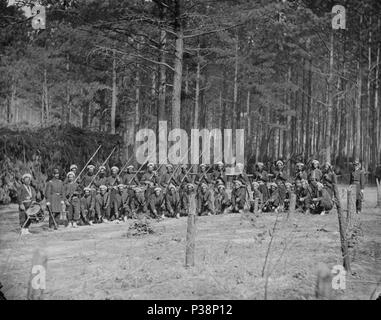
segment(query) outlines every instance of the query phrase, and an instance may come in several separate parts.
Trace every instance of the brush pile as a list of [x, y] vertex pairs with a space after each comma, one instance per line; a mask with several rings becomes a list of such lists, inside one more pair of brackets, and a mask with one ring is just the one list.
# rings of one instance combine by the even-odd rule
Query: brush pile
[[141, 236], [155, 233], [148, 220], [144, 219], [136, 221], [129, 227], [129, 229], [127, 233], [127, 237], [137, 236]]

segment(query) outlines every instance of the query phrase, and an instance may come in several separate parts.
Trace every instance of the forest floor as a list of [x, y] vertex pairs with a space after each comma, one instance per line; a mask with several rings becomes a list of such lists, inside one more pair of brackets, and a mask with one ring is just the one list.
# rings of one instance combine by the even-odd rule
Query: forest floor
[[[47, 222], [31, 225], [32, 235], [19, 238], [18, 214], [16, 204], [0, 208], [0, 281], [4, 286], [2, 290], [8, 299], [25, 299], [33, 252], [38, 248], [46, 251], [48, 258], [47, 278], [44, 299], [265, 299], [265, 280], [268, 275], [267, 299], [313, 299], [318, 265], [324, 262], [329, 268], [342, 263], [336, 211], [324, 216], [293, 213], [287, 218], [287, 214], [269, 214], [262, 214], [257, 217], [250, 213], [197, 217], [196, 252], [196, 267], [188, 269], [184, 268], [187, 218], [167, 219], [159, 222], [151, 220], [153, 234], [133, 236], [128, 230], [133, 221], [120, 224], [104, 224], [68, 229], [62, 227], [56, 232], [47, 231]], [[365, 193], [365, 202], [361, 220], [362, 235], [351, 253], [351, 267], [355, 274], [346, 276], [346, 289], [334, 293], [334, 299], [369, 299], [381, 276], [381, 210], [376, 208], [376, 188], [366, 188]], [[273, 239], [264, 278], [262, 271], [272, 233]], [[277, 219], [276, 229], [273, 234], [274, 223]]]

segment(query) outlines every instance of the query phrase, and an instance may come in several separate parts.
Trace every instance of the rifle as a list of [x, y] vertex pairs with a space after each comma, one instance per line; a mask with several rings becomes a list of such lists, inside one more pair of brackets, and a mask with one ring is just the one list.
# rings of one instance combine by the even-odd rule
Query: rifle
[[96, 174], [91, 181], [87, 187], [90, 187], [92, 183], [93, 183], [95, 179], [98, 175], [100, 171], [100, 167], [105, 166], [106, 162], [107, 163], [111, 156], [114, 152], [116, 148], [115, 146], [109, 155], [99, 168]]
[[102, 146], [100, 145], [95, 152], [88, 161], [85, 165], [81, 171], [75, 179], [74, 182], [76, 182], [81, 175], [85, 169], [89, 164], [101, 148]]

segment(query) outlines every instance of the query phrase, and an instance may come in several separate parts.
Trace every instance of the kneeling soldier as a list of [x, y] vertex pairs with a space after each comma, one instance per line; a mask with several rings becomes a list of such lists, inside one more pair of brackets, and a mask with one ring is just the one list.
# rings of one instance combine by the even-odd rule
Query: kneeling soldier
[[227, 208], [231, 206], [231, 201], [230, 203], [229, 197], [226, 191], [224, 183], [223, 182], [217, 185], [217, 192], [215, 198], [215, 208], [216, 214], [224, 214]]
[[206, 183], [201, 183], [201, 188], [197, 196], [197, 204], [198, 202], [197, 208], [198, 214], [199, 216], [204, 215], [210, 215], [214, 214], [212, 198], [211, 192], [208, 189], [208, 187]]
[[195, 188], [193, 184], [192, 183], [188, 183], [185, 188], [185, 190], [181, 195], [181, 216], [187, 216], [189, 212], [190, 208], [190, 197], [193, 192], [194, 192]]
[[313, 213], [323, 215], [325, 215], [326, 211], [328, 211], [332, 210], [333, 206], [333, 202], [332, 198], [327, 190], [322, 183], [318, 182], [317, 185], [317, 190], [316, 197], [312, 199], [313, 203]]
[[128, 193], [125, 189], [123, 184], [119, 184], [118, 187], [118, 191], [115, 195], [114, 200], [114, 208], [117, 222], [121, 220], [125, 221], [126, 222], [128, 217], [132, 217], [132, 213], [130, 205], [130, 198]]
[[175, 186], [172, 184], [170, 185], [169, 186], [169, 190], [165, 196], [165, 200], [167, 212], [168, 212], [170, 217], [174, 217], [179, 218], [180, 216], [180, 198]]
[[147, 205], [148, 207], [147, 202], [145, 196], [145, 192], [144, 188], [139, 187], [135, 187], [137, 188], [134, 188], [134, 196], [132, 200], [131, 201], [131, 208], [133, 212], [133, 216], [139, 215], [144, 214], [142, 215], [147, 215], [148, 210]]
[[270, 186], [270, 197], [265, 203], [262, 209], [263, 212], [274, 212], [272, 211], [278, 212], [278, 209], [281, 203], [281, 199], [279, 194], [278, 185], [275, 183], [271, 183]]
[[163, 190], [159, 187], [155, 187], [157, 188], [154, 188], [154, 193], [151, 194], [149, 198], [149, 209], [152, 217], [155, 218], [164, 218], [165, 205], [164, 204], [164, 197], [161, 191]]
[[84, 187], [84, 194], [80, 201], [81, 205], [81, 218], [83, 223], [87, 225], [91, 225], [93, 224], [94, 216], [95, 204], [95, 200], [91, 193], [92, 193], [92, 189], [88, 187]]
[[97, 223], [101, 223], [103, 222], [107, 223], [110, 218], [111, 209], [110, 206], [110, 199], [109, 194], [107, 191], [107, 186], [103, 185], [102, 184], [99, 188], [100, 193], [96, 195], [95, 202], [95, 209], [96, 221]]
[[296, 189], [296, 194], [297, 198], [296, 205], [297, 208], [303, 210], [301, 211], [307, 214], [311, 213], [310, 212], [310, 209], [312, 197], [312, 191], [309, 185], [307, 180], [304, 179], [300, 181], [300, 185]]

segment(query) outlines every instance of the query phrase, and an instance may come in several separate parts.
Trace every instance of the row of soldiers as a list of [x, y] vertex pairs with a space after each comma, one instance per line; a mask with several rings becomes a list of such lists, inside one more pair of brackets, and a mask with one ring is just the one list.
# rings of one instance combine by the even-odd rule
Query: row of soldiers
[[[196, 194], [197, 215], [209, 215], [225, 213], [230, 207], [231, 212], [241, 212], [246, 206], [254, 211], [254, 203], [258, 203], [260, 210], [265, 212], [288, 208], [291, 192], [297, 195], [297, 207], [306, 212], [323, 213], [332, 209], [334, 202], [338, 203], [337, 176], [329, 163], [325, 163], [321, 169], [318, 161], [314, 160], [310, 169], [306, 170], [304, 163], [298, 163], [293, 177], [287, 176], [283, 161], [276, 162], [276, 168], [270, 172], [266, 171], [263, 163], [257, 163], [254, 174], [246, 174], [242, 164], [237, 164], [234, 172], [227, 173], [224, 164], [220, 162], [208, 169], [204, 163], [200, 165], [197, 173], [189, 172], [193, 169], [184, 164], [178, 169], [168, 164], [164, 173], [154, 169], [154, 163], [148, 163], [145, 172], [135, 171], [132, 165], [127, 167], [125, 172], [119, 172], [119, 168], [115, 166], [111, 167], [109, 176], [105, 166], [99, 167], [96, 173], [94, 165], [88, 165], [86, 174], [82, 177], [77, 175], [78, 166], [71, 165], [64, 181], [60, 180], [60, 173], [58, 169], [53, 169], [53, 177], [47, 184], [45, 192], [46, 203], [50, 210], [49, 227], [56, 229], [57, 223], [62, 223], [62, 213], [66, 213], [65, 225], [75, 227], [81, 224], [90, 224], [114, 221], [118, 223], [142, 214], [153, 218], [176, 217], [187, 215], [190, 207], [189, 199], [192, 193]], [[22, 227], [22, 233], [28, 233], [29, 223], [25, 213], [27, 204], [36, 200], [37, 194], [33, 188], [30, 175], [26, 173], [23, 177], [23, 187], [19, 193], [20, 215], [20, 223]], [[357, 184], [359, 192], [362, 193], [364, 181], [362, 172], [357, 161], [356, 168], [351, 176], [351, 183]], [[361, 201], [356, 202], [357, 210], [361, 212]], [[227, 185], [233, 182], [230, 193]]]

